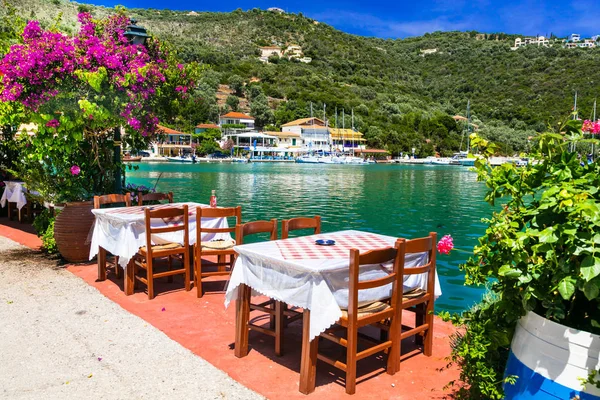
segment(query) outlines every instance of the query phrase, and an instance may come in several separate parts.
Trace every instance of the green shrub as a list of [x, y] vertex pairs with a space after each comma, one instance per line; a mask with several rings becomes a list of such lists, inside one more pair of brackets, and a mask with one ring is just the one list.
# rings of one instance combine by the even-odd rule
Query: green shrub
[[54, 220], [54, 216], [52, 214], [49, 209], [44, 209], [34, 220], [32, 224], [38, 236], [41, 237], [47, 230], [50, 223]]
[[53, 218], [47, 229], [41, 237], [42, 245], [42, 249], [49, 254], [53, 254], [58, 253], [58, 250], [54, 236], [54, 226], [55, 222]]
[[[488, 188], [485, 200], [493, 206], [500, 200], [506, 203], [485, 222], [489, 225], [474, 250], [474, 255], [461, 267], [465, 272], [465, 283], [473, 285], [489, 285], [489, 294], [480, 305], [458, 316], [442, 316], [463, 328], [453, 336], [451, 362], [461, 368], [460, 382], [456, 382], [458, 387], [457, 398], [482, 399], [503, 399], [503, 384], [512, 382], [520, 377], [503, 377], [513, 335], [518, 320], [528, 312], [534, 312], [548, 319], [572, 328], [598, 334], [600, 330], [600, 256], [596, 256], [595, 246], [600, 244], [600, 163], [582, 161], [575, 150], [599, 141], [588, 138], [582, 130], [582, 121], [570, 120], [561, 127], [559, 133], [545, 133], [535, 137], [529, 165], [523, 168], [508, 163], [492, 169], [487, 157], [481, 157], [476, 160], [478, 179], [485, 182]], [[493, 155], [497, 147], [472, 134], [470, 143], [488, 156]]]
[[40, 238], [42, 242], [42, 250], [50, 254], [54, 254], [58, 252], [58, 251], [54, 237], [54, 229], [55, 215], [51, 214], [50, 210], [46, 209], [36, 217], [33, 222], [33, 226], [37, 234]]

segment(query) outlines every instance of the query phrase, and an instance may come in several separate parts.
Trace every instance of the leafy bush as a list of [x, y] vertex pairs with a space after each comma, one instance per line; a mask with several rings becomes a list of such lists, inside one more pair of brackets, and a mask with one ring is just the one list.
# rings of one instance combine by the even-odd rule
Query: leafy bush
[[58, 249], [54, 237], [54, 229], [55, 215], [51, 214], [50, 210], [46, 209], [36, 217], [33, 222], [33, 226], [37, 234], [40, 238], [42, 242], [42, 249], [49, 254], [54, 254], [58, 252]]
[[[600, 191], [600, 162], [582, 162], [575, 149], [595, 140], [584, 138], [581, 121], [571, 120], [560, 129], [561, 133], [545, 133], [534, 138], [535, 145], [530, 156], [533, 161], [526, 167], [506, 164], [493, 169], [484, 157], [475, 160], [478, 178], [486, 183], [488, 190], [485, 200], [494, 206], [500, 199], [507, 201], [487, 222], [488, 227], [484, 236], [480, 238], [473, 255], [462, 268], [465, 272], [466, 284], [489, 284], [490, 296], [477, 307], [459, 316], [444, 316], [465, 329], [453, 337], [451, 361], [461, 367], [458, 397], [476, 399], [503, 399], [502, 383], [516, 378], [503, 376], [510, 345], [518, 319], [530, 311], [568, 327], [600, 334], [600, 256], [594, 248], [600, 243]], [[495, 153], [495, 146], [472, 134], [472, 144], [488, 155]]]

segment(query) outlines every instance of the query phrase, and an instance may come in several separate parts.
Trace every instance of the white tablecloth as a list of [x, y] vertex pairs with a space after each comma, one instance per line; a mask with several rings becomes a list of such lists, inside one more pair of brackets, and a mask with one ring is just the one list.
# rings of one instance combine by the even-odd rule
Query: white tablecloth
[[[279, 240], [244, 245], [233, 247], [238, 256], [232, 272], [226, 293], [225, 306], [236, 299], [239, 285], [244, 283], [253, 289], [253, 295], [262, 294], [290, 305], [311, 310], [310, 321], [310, 341], [336, 322], [342, 315], [341, 308], [346, 308], [348, 301], [349, 253], [345, 256], [323, 259], [292, 259], [284, 257], [280, 245]], [[344, 236], [374, 235], [380, 238], [382, 247], [393, 246], [398, 238], [388, 236], [372, 234], [359, 231], [350, 230], [310, 236], [311, 239], [332, 239], [338, 241]], [[360, 291], [359, 303], [366, 303], [390, 297], [391, 285]], [[359, 280], [368, 280], [386, 276], [391, 264], [361, 267]], [[405, 276], [404, 291], [416, 288], [427, 289], [427, 274]], [[405, 269], [427, 263], [427, 253], [408, 254], [405, 261]], [[435, 297], [442, 295], [439, 280], [436, 275], [435, 284]]]
[[4, 193], [0, 199], [0, 203], [4, 208], [8, 202], [12, 202], [16, 203], [19, 210], [28, 203], [25, 194], [27, 190], [25, 189], [24, 182], [12, 181], [4, 181], [5, 186]]
[[[97, 255], [100, 247], [119, 257], [119, 263], [124, 269], [133, 256], [138, 252], [139, 248], [146, 245], [145, 216], [143, 209], [151, 206], [144, 206], [97, 209], [92, 210], [96, 218], [92, 234], [89, 258], [90, 260]], [[187, 204], [190, 213], [189, 218], [189, 236], [190, 246], [196, 242], [196, 206], [209, 207], [203, 204], [188, 202], [190, 203], [174, 203], [169, 206], [178, 207]], [[170, 232], [152, 236], [153, 244], [157, 244], [170, 242], [183, 243], [183, 231]], [[229, 226], [226, 218], [202, 218], [202, 226], [209, 228], [225, 228]], [[227, 233], [212, 234], [206, 233], [201, 239], [207, 241], [221, 239], [227, 240], [231, 239], [231, 235]], [[153, 227], [167, 226], [166, 222], [161, 219], [153, 219], [151, 223]]]

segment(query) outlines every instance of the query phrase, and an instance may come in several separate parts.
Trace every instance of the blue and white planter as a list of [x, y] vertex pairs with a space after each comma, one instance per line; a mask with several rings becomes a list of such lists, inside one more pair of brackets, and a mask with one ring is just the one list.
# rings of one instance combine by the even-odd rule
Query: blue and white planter
[[562, 399], [600, 400], [600, 389], [589, 384], [583, 387], [580, 379], [587, 378], [591, 370], [600, 370], [600, 336], [583, 331], [576, 330], [548, 320], [534, 313], [530, 312], [518, 322], [511, 346], [511, 350], [506, 369], [506, 375], [514, 375], [519, 376], [515, 385], [505, 384], [505, 399], [512, 400], [547, 399], [551, 400]]

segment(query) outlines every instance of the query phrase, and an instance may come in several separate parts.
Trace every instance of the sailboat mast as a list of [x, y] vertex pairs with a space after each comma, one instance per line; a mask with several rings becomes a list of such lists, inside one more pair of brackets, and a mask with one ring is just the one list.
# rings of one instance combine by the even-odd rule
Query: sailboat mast
[[345, 140], [344, 136], [345, 128], [345, 111], [343, 108], [342, 113], [342, 126], [343, 124], [342, 133], [342, 153], [346, 152], [345, 151]]
[[352, 143], [352, 154], [353, 158], [355, 156], [354, 141], [354, 120], [353, 107], [352, 109]]
[[338, 120], [337, 105], [335, 108], [335, 129], [336, 133], [340, 133], [338, 131]]
[[467, 109], [467, 144], [466, 148], [467, 150], [467, 154], [469, 153], [470, 149], [470, 128], [471, 124], [470, 105], [470, 99], [468, 100]]

